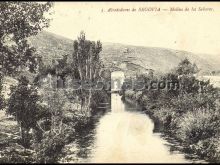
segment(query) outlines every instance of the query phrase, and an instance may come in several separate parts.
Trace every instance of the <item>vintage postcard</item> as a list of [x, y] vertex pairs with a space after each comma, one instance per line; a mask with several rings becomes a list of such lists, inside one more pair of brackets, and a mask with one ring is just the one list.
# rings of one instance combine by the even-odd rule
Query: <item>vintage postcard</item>
[[2, 1], [0, 5], [0, 131], [0, 163], [136, 163], [220, 163], [220, 34], [220, 2], [60, 2], [36, 2], [22, 2]]

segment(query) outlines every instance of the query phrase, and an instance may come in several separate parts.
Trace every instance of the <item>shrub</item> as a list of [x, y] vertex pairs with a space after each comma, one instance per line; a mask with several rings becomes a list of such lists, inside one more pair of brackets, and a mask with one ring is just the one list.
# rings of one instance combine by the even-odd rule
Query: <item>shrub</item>
[[142, 96], [142, 91], [138, 91], [136, 94], [136, 100], [139, 101], [140, 101], [140, 100]]
[[213, 111], [210, 110], [208, 111], [204, 109], [198, 109], [191, 112], [190, 111], [185, 114], [179, 121], [177, 133], [177, 136], [182, 140], [188, 143], [189, 144], [197, 143], [198, 141], [207, 139], [208, 138], [215, 136], [219, 130], [220, 122], [219, 117], [214, 114]]
[[177, 116], [178, 115], [175, 110], [169, 108], [163, 107], [159, 108], [161, 109], [155, 109], [153, 115], [153, 116], [161, 122], [162, 122], [162, 123], [165, 128], [169, 128], [170, 132], [171, 130], [176, 128], [176, 123], [178, 122], [177, 119], [178, 119]]
[[125, 91], [125, 96], [131, 99], [134, 99], [135, 97], [135, 92], [132, 90], [129, 90]]
[[29, 163], [33, 162], [33, 155], [34, 151], [32, 150], [27, 149], [20, 145], [16, 143], [10, 143], [10, 145], [5, 148], [0, 153], [0, 163]]
[[204, 158], [208, 159], [208, 161], [216, 163], [220, 161], [220, 137], [210, 137], [212, 138], [208, 138], [204, 140], [201, 140], [197, 143], [190, 145], [190, 149], [196, 153], [197, 154]]
[[36, 144], [35, 147], [36, 148], [35, 151], [36, 151], [35, 156], [35, 161], [39, 163], [56, 163], [63, 155], [62, 150], [65, 145], [65, 134], [61, 133], [60, 134], [56, 134], [52, 131], [50, 131], [45, 133], [41, 142], [41, 143]]
[[[163, 127], [163, 131], [169, 132], [176, 138], [182, 141], [185, 145], [187, 149], [190, 149], [196, 153], [204, 157], [208, 157], [212, 161], [220, 161], [220, 144], [219, 140], [220, 136], [220, 112], [219, 89], [214, 87], [209, 81], [200, 81], [193, 75], [198, 72], [198, 67], [194, 64], [190, 63], [188, 59], [184, 59], [178, 66], [174, 71], [165, 75], [160, 76], [159, 79], [171, 82], [178, 82], [178, 89], [153, 90], [149, 90], [145, 89], [142, 93], [136, 93], [133, 91], [125, 91], [125, 97], [129, 97], [133, 100], [137, 100], [146, 110], [144, 110], [154, 118], [156, 123], [158, 122]], [[144, 80], [156, 80], [155, 77], [148, 77]], [[137, 98], [134, 96], [138, 96]]]

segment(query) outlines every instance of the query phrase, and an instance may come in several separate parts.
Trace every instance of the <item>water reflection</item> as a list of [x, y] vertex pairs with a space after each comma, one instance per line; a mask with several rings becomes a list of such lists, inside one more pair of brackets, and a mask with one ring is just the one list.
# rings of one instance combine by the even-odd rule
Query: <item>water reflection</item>
[[[90, 161], [97, 163], [105, 162], [106, 163], [151, 163], [187, 163], [183, 155], [179, 154], [175, 154], [173, 155], [169, 152], [169, 148], [165, 145], [166, 141], [162, 139], [158, 134], [153, 134], [154, 125], [152, 121], [149, 117], [144, 114], [139, 113], [134, 111], [126, 111], [124, 108], [124, 104], [121, 100], [121, 96], [117, 94], [113, 93], [112, 96], [112, 112], [109, 113], [102, 118], [97, 128], [96, 137], [96, 143], [93, 157]], [[129, 107], [132, 109], [133, 107]]]
[[162, 138], [160, 133], [153, 133], [154, 125], [153, 121], [146, 115], [141, 113], [137, 110], [139, 107], [133, 104], [125, 103], [121, 100], [121, 96], [116, 93], [112, 93], [111, 102], [111, 111], [102, 117], [96, 125], [95, 129], [87, 130], [83, 131], [79, 136], [78, 140], [70, 146], [73, 151], [71, 156], [72, 158], [70, 162], [109, 163], [188, 163], [197, 162], [189, 159], [186, 159], [184, 154], [176, 151], [172, 151], [170, 143], [166, 140]]
[[125, 112], [125, 105], [123, 102], [122, 104], [121, 97], [120, 95], [116, 93], [112, 93], [111, 96], [111, 111], [112, 113], [110, 114], [115, 113]]

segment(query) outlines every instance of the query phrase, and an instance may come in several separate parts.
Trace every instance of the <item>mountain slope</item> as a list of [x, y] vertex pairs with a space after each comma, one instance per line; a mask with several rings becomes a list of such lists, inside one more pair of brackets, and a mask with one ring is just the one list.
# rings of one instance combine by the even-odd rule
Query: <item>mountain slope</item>
[[[152, 69], [156, 71], [163, 72], [167, 72], [178, 65], [181, 60], [187, 57], [191, 62], [195, 62], [202, 72], [209, 72], [218, 69], [220, 62], [216, 61], [213, 59], [209, 59], [207, 55], [205, 56], [200, 55], [189, 52], [169, 49], [164, 48], [150, 47], [135, 46], [119, 44], [115, 43], [103, 43], [103, 49], [101, 53], [102, 58], [104, 63], [107, 67], [111, 67], [113, 63], [119, 66], [122, 64], [127, 64], [127, 71], [137, 70], [135, 69], [140, 68]], [[72, 45], [73, 41], [64, 37], [47, 32], [43, 31], [36, 36], [30, 38], [30, 42], [37, 50], [40, 55], [42, 55], [45, 63], [51, 63], [53, 58], [59, 58], [66, 54], [72, 54], [73, 50], [73, 46]]]
[[72, 43], [73, 45], [73, 41], [64, 37], [51, 33], [45, 31], [41, 31], [37, 36], [34, 36], [29, 38], [30, 44], [36, 48], [39, 55], [43, 57], [44, 63], [48, 64], [52, 63], [52, 59], [55, 58], [62, 58], [62, 56], [68, 54], [72, 54], [73, 50]]
[[[180, 61], [185, 58], [188, 58], [191, 62], [195, 62], [200, 69], [204, 72], [208, 72], [217, 69], [220, 63], [215, 63], [215, 61], [213, 60], [208, 60], [200, 57], [200, 55], [195, 54], [188, 52], [162, 48], [152, 47], [143, 47], [118, 44], [105, 44], [104, 42], [103, 48], [104, 46], [103, 51], [102, 53], [106, 62], [111, 62], [112, 60], [121, 61], [130, 61], [135, 64], [158, 71], [162, 72], [166, 72], [173, 68], [177, 66]], [[123, 50], [128, 50], [129, 51], [125, 51]]]

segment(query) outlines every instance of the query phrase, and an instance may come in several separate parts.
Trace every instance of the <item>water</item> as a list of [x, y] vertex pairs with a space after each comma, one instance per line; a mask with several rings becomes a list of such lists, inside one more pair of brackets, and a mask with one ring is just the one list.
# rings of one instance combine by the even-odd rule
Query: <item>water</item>
[[103, 162], [110, 163], [155, 163], [185, 163], [189, 162], [180, 154], [171, 154], [169, 150], [168, 146], [165, 145], [166, 141], [161, 138], [158, 134], [153, 134], [154, 125], [151, 119], [146, 115], [138, 112], [134, 110], [135, 107], [129, 106], [122, 102], [121, 97], [117, 94], [113, 93], [111, 107], [112, 111], [103, 117], [100, 121], [97, 127], [97, 131], [94, 152], [91, 159], [91, 162], [99, 163]]
[[179, 152], [173, 152], [170, 147], [168, 141], [161, 137], [161, 133], [153, 133], [154, 125], [153, 121], [145, 114], [140, 113], [136, 110], [138, 107], [134, 105], [126, 103], [122, 101], [120, 96], [116, 93], [112, 93], [111, 100], [111, 111], [103, 116], [97, 124], [95, 129], [89, 132], [87, 131], [87, 135], [82, 135], [80, 142], [83, 142], [78, 145], [78, 142], [71, 145], [70, 146], [73, 151], [72, 158], [75, 159], [69, 162], [81, 162], [104, 163], [192, 163], [193, 161], [189, 159], [186, 159], [184, 154]]

